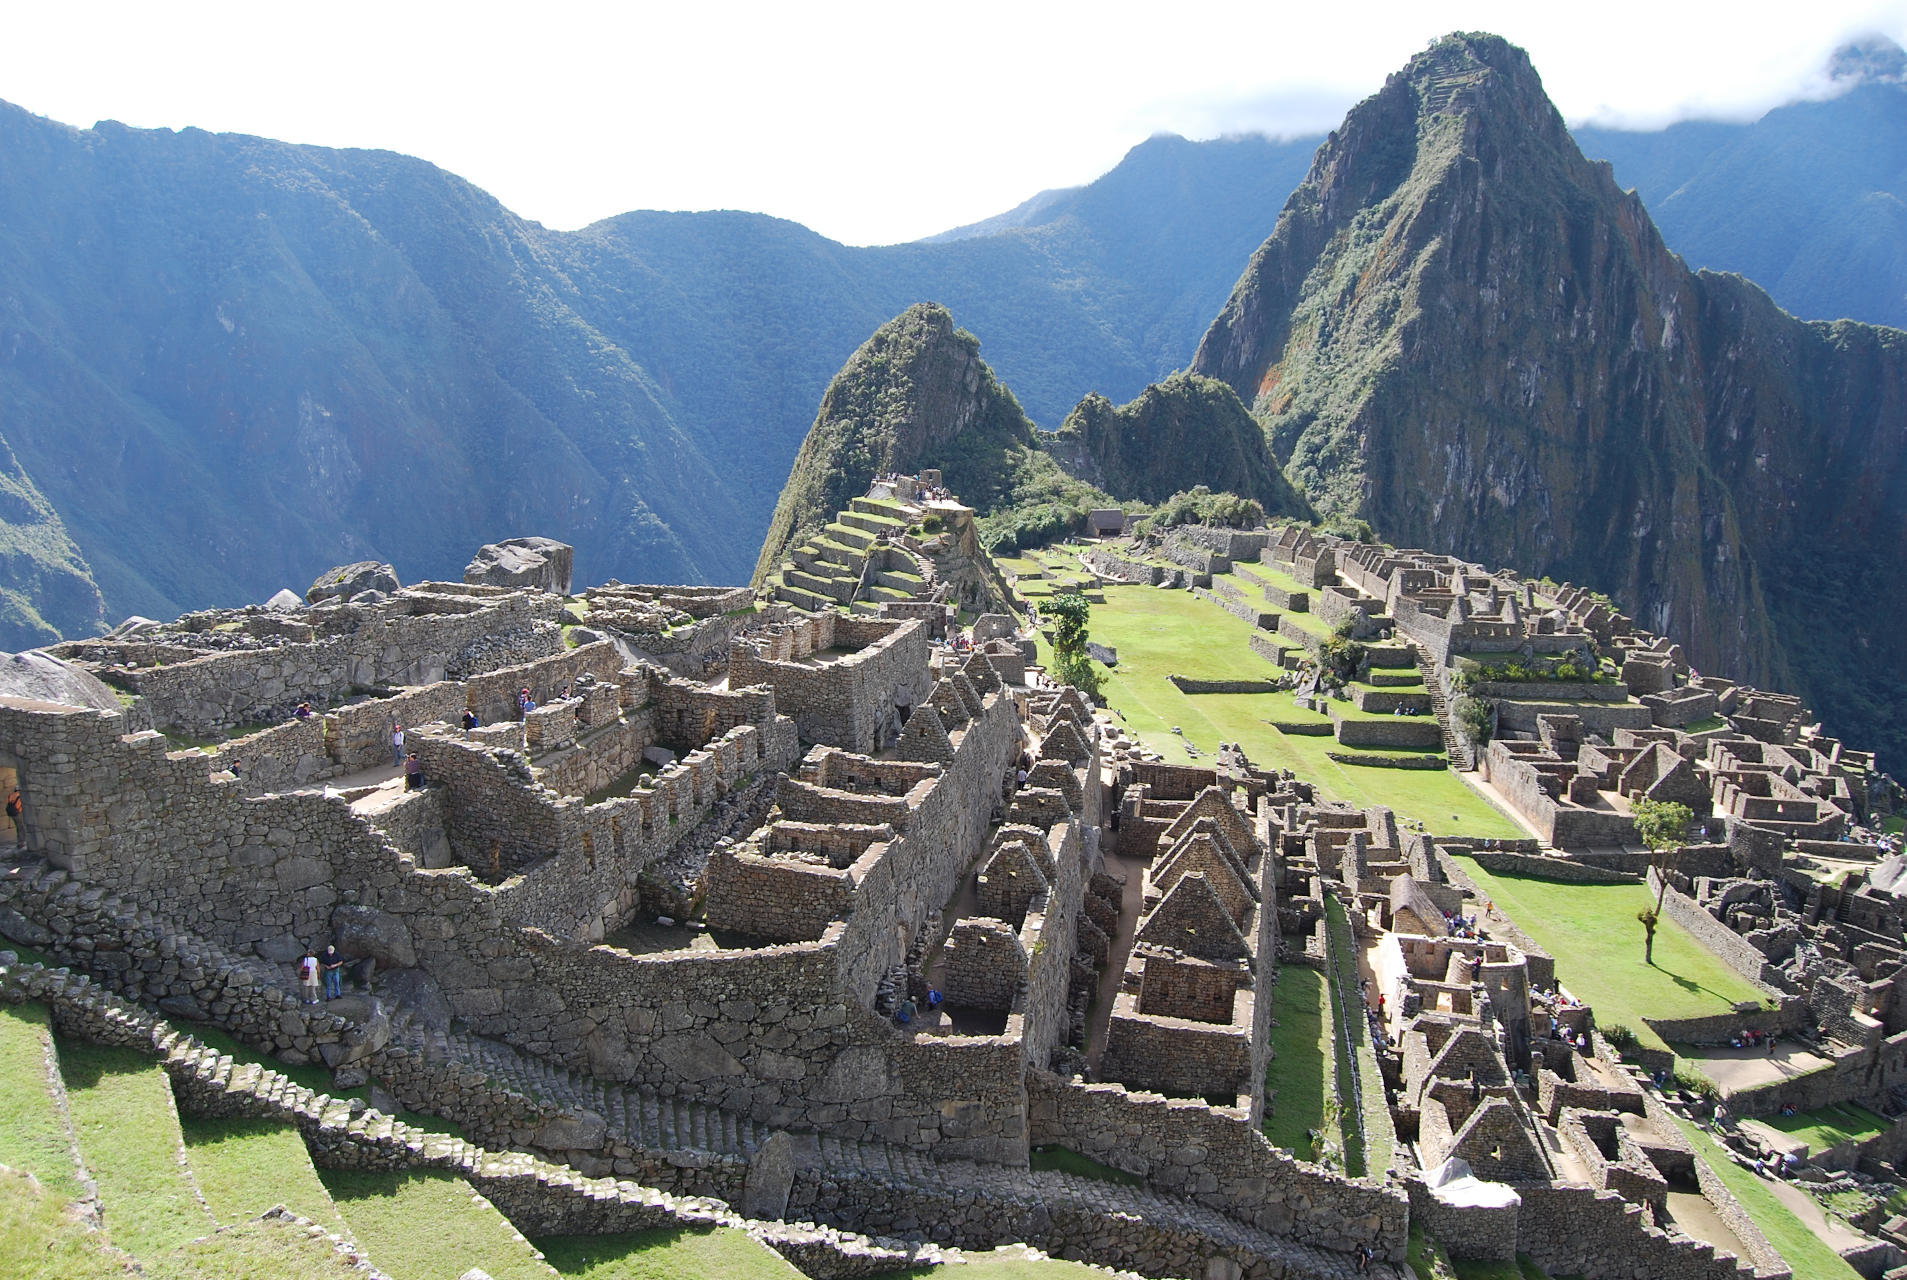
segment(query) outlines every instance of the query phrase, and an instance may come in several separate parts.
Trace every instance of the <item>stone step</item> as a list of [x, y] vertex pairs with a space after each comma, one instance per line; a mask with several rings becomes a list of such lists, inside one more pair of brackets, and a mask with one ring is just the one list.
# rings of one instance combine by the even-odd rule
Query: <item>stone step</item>
[[873, 535], [864, 530], [836, 522], [829, 524], [823, 531], [826, 538], [836, 543], [859, 550], [864, 553], [873, 541]]
[[890, 516], [854, 510], [839, 512], [837, 519], [841, 524], [879, 536], [889, 536], [904, 531], [906, 524], [899, 519]]

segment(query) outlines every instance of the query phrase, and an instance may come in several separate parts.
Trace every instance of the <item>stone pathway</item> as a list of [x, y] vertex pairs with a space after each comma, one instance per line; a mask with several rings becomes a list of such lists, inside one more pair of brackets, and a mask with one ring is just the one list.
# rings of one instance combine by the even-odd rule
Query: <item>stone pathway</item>
[[1763, 1183], [1781, 1202], [1829, 1248], [1837, 1253], [1873, 1243], [1870, 1238], [1855, 1231], [1839, 1219], [1827, 1214], [1813, 1196], [1784, 1180], [1763, 1178]]

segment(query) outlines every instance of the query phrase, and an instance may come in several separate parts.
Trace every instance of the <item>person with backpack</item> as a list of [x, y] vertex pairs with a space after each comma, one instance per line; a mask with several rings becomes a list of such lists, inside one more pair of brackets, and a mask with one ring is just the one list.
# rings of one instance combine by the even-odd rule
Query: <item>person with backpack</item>
[[304, 1003], [308, 1005], [319, 1004], [320, 963], [315, 953], [308, 948], [298, 964], [298, 975]]
[[24, 826], [24, 807], [21, 792], [16, 788], [10, 791], [5, 801], [5, 812], [14, 829], [16, 845], [23, 850], [27, 844]]

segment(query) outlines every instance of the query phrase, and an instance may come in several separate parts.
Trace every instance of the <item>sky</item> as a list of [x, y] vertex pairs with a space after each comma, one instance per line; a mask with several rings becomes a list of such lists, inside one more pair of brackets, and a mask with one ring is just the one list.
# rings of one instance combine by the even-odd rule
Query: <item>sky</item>
[[1617, 0], [1591, 5], [1361, 1], [1357, 4], [1168, 2], [898, 4], [894, 3], [461, 3], [113, 3], [0, 0], [0, 99], [80, 128], [108, 118], [139, 127], [200, 127], [329, 146], [384, 148], [423, 157], [483, 187], [520, 215], [565, 230], [633, 209], [744, 209], [793, 219], [850, 245], [902, 242], [1000, 213], [1042, 189], [1087, 183], [1145, 138], [1164, 131], [1200, 138], [1255, 131], [1288, 137], [1324, 131], [1432, 39], [1453, 30], [1492, 30], [1524, 46], [1568, 121], [1650, 128], [1688, 117], [1751, 119], [1775, 104], [1828, 91], [1820, 68], [1845, 38], [1875, 31], [1907, 44], [1907, 0], [1705, 3]]

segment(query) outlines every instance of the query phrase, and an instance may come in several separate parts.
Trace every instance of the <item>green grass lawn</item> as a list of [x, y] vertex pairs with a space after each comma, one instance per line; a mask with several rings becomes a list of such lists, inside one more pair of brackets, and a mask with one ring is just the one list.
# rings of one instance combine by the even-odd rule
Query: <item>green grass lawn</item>
[[22, 1173], [0, 1173], [0, 1275], [12, 1280], [131, 1280], [139, 1275], [129, 1261], [109, 1250], [104, 1233], [90, 1228], [71, 1212], [67, 1198], [35, 1185]]
[[1783, 1133], [1807, 1141], [1809, 1154], [1816, 1154], [1845, 1141], [1866, 1139], [1886, 1131], [1890, 1126], [1889, 1121], [1862, 1107], [1850, 1103], [1820, 1108], [1792, 1116], [1773, 1115], [1756, 1118], [1757, 1122]]
[[79, 1196], [78, 1175], [71, 1148], [72, 1138], [57, 1109], [50, 1089], [49, 1070], [52, 1041], [47, 1009], [41, 1004], [0, 1008], [0, 1164], [35, 1175], [55, 1198], [63, 1202]]
[[1331, 737], [1287, 735], [1272, 727], [1271, 721], [1328, 723], [1328, 717], [1296, 708], [1289, 694], [1183, 694], [1165, 679], [1171, 673], [1207, 679], [1265, 679], [1277, 670], [1249, 648], [1250, 624], [1188, 592], [1127, 585], [1108, 585], [1105, 604], [1093, 607], [1089, 628], [1092, 639], [1117, 649], [1120, 665], [1105, 672], [1107, 703], [1123, 714], [1123, 725], [1172, 763], [1194, 762], [1185, 745], [1193, 744], [1209, 764], [1220, 741], [1239, 741], [1256, 766], [1289, 769], [1320, 787], [1326, 797], [1360, 806], [1387, 805], [1402, 818], [1421, 821], [1435, 834], [1519, 839], [1528, 833], [1448, 771], [1411, 771], [1342, 764], [1329, 759], [1328, 751], [1341, 750]]
[[167, 1254], [140, 1259], [147, 1280], [361, 1280], [363, 1273], [327, 1240], [308, 1236], [304, 1227], [290, 1220], [250, 1221], [186, 1243]]
[[1777, 1199], [1758, 1176], [1736, 1164], [1705, 1130], [1678, 1117], [1676, 1121], [1699, 1155], [1720, 1178], [1796, 1275], [1811, 1280], [1852, 1280], [1858, 1274]]
[[1493, 874], [1466, 857], [1461, 861], [1479, 889], [1556, 958], [1559, 982], [1593, 1007], [1599, 1025], [1626, 1025], [1646, 1048], [1668, 1048], [1643, 1021], [1643, 1017], [1686, 1018], [1726, 1013], [1738, 1001], [1763, 999], [1762, 993], [1728, 967], [1677, 924], [1665, 917], [1656, 930], [1653, 965], [1643, 963], [1643, 929], [1635, 913], [1654, 904], [1653, 895], [1641, 884], [1582, 884]]
[[214, 1229], [215, 1224], [200, 1202], [183, 1156], [183, 1143], [171, 1101], [170, 1082], [161, 1067], [133, 1051], [62, 1039], [58, 1047], [82, 1158], [98, 1184], [103, 1226], [116, 1244], [137, 1255], [157, 1255]]
[[1276, 1024], [1271, 1033], [1273, 1056], [1267, 1070], [1268, 1105], [1263, 1130], [1272, 1143], [1309, 1160], [1312, 1156], [1309, 1132], [1324, 1125], [1324, 1098], [1334, 1069], [1332, 1035], [1325, 1018], [1327, 1005], [1324, 977], [1312, 968], [1295, 964], [1281, 965], [1272, 996]]
[[551, 1266], [562, 1276], [580, 1280], [794, 1280], [802, 1274], [782, 1257], [741, 1230], [726, 1228], [696, 1230], [683, 1228], [593, 1236], [549, 1237], [536, 1242]]
[[182, 1123], [188, 1160], [209, 1209], [221, 1226], [231, 1226], [255, 1217], [279, 1203], [339, 1234], [350, 1234], [313, 1166], [298, 1131], [287, 1125], [269, 1120], [240, 1118], [211, 1120], [187, 1118]]
[[319, 1174], [356, 1240], [373, 1264], [397, 1280], [456, 1280], [472, 1267], [479, 1267], [497, 1280], [553, 1280], [557, 1273], [540, 1258], [494, 1207], [461, 1178], [438, 1170], [389, 1173], [325, 1170]]

